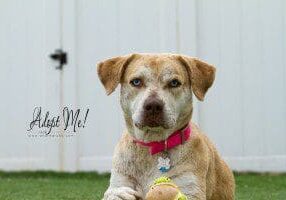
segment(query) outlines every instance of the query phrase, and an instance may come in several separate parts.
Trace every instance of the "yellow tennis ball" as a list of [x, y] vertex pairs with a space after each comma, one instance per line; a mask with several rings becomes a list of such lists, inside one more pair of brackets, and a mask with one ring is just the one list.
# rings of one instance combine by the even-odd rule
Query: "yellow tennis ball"
[[181, 192], [177, 186], [172, 182], [170, 178], [166, 177], [159, 177], [161, 178], [157, 178], [154, 182], [146, 196], [146, 200], [187, 200], [187, 197], [183, 194]]

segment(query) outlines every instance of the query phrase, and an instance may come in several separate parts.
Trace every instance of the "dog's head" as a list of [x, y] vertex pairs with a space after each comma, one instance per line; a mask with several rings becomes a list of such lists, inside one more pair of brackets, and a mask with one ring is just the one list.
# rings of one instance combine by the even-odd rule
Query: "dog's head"
[[125, 119], [129, 133], [133, 135], [136, 139], [147, 141], [158, 141], [166, 138], [175, 131], [181, 128], [190, 121], [193, 109], [192, 104], [192, 91], [198, 99], [202, 101], [208, 89], [213, 83], [215, 75], [215, 68], [208, 64], [195, 58], [174, 54], [132, 54], [125, 56], [117, 57], [106, 60], [98, 64], [98, 74], [100, 79], [106, 90], [107, 94], [111, 94], [120, 82], [121, 86], [121, 106], [123, 110]]

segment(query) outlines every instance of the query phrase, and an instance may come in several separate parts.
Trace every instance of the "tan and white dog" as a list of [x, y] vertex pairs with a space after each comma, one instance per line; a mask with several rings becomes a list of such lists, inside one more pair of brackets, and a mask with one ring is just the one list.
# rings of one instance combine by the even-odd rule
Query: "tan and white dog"
[[[232, 172], [221, 158], [213, 145], [205, 135], [201, 133], [197, 126], [190, 122], [193, 110], [192, 101], [192, 91], [201, 102], [207, 91], [211, 86], [215, 77], [215, 68], [208, 64], [195, 58], [176, 54], [133, 54], [112, 58], [99, 63], [97, 68], [99, 77], [106, 90], [107, 94], [111, 94], [120, 82], [121, 86], [121, 96], [120, 101], [126, 123], [127, 130], [122, 136], [114, 152], [113, 165], [109, 187], [104, 195], [104, 200], [128, 200], [143, 199], [154, 179], [163, 175], [171, 178], [189, 199], [210, 200], [230, 200], [234, 199], [235, 184]], [[158, 159], [164, 152], [150, 155], [148, 147], [135, 143], [134, 140], [145, 142], [163, 141], [168, 139], [174, 132], [183, 128], [190, 123], [192, 134], [189, 139], [181, 144], [167, 151], [171, 166], [170, 170], [164, 173], [157, 169]]]

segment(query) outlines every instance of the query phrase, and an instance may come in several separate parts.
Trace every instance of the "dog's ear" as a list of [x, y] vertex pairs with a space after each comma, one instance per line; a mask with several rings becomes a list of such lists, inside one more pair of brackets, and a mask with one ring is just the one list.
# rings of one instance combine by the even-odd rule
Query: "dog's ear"
[[97, 72], [100, 80], [103, 85], [104, 85], [107, 95], [111, 94], [116, 88], [120, 82], [126, 68], [133, 58], [134, 58], [135, 54], [131, 54], [129, 55], [116, 57], [105, 60], [101, 62], [97, 65]]
[[201, 101], [203, 101], [206, 93], [207, 91], [212, 85], [214, 81], [215, 77], [215, 71], [216, 71], [215, 67], [211, 65], [196, 58], [192, 58], [187, 56], [179, 56], [179, 60], [183, 63], [183, 65], [187, 67], [187, 70], [189, 74], [189, 76], [191, 80], [191, 86], [196, 97]]

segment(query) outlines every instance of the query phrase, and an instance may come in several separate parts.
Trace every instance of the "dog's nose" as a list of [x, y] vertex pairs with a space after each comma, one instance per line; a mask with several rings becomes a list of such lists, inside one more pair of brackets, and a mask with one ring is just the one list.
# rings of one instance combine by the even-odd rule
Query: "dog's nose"
[[150, 115], [157, 115], [161, 113], [162, 113], [164, 104], [163, 101], [157, 98], [150, 98], [146, 100], [143, 106], [145, 114]]
[[164, 103], [155, 93], [151, 95], [145, 100], [142, 109], [140, 124], [139, 122], [136, 126], [139, 125], [140, 125], [140, 127], [148, 126], [149, 127], [155, 127], [164, 126]]

